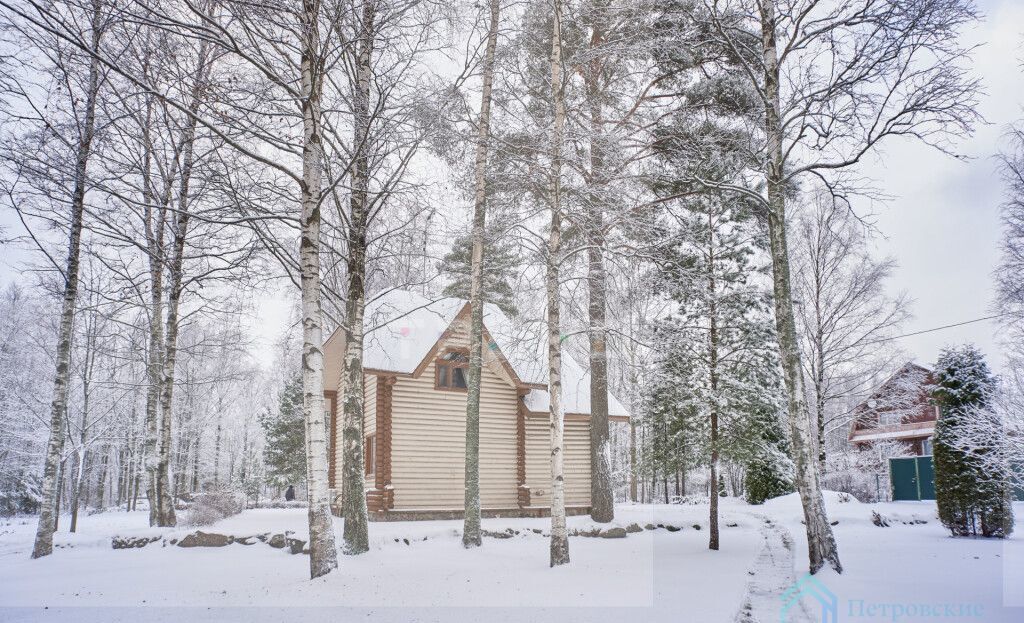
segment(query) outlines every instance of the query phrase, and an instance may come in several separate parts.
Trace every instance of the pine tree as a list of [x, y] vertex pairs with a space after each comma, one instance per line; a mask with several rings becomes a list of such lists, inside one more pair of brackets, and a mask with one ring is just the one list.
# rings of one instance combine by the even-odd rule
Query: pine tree
[[[486, 227], [483, 265], [483, 289], [485, 302], [495, 305], [511, 318], [519, 314], [515, 303], [515, 292], [508, 277], [512, 268], [519, 264], [519, 259], [513, 239], [503, 235], [505, 228], [499, 223], [488, 223]], [[441, 269], [449, 279], [449, 283], [443, 290], [443, 295], [470, 300], [470, 284], [472, 248], [472, 238], [468, 235], [455, 237], [451, 250], [441, 261]]]
[[302, 483], [305, 478], [305, 426], [302, 410], [303, 400], [301, 378], [296, 376], [288, 382], [279, 394], [279, 406], [276, 413], [268, 412], [260, 416], [260, 423], [265, 435], [264, 462], [269, 482], [278, 487], [285, 487], [290, 484]]
[[789, 451], [782, 422], [777, 410], [765, 409], [752, 415], [753, 430], [756, 442], [745, 463], [745, 496], [748, 503], [758, 505], [769, 499], [794, 492], [792, 480], [792, 462], [787, 455]]
[[1005, 469], [1000, 469], [985, 461], [983, 456], [994, 449], [983, 447], [964, 449], [956, 444], [958, 429], [981, 412], [990, 409], [996, 382], [977, 347], [969, 345], [942, 351], [936, 365], [937, 385], [933, 395], [940, 408], [933, 449], [936, 496], [940, 521], [955, 536], [977, 535], [1004, 538], [1012, 534], [1013, 526], [1010, 480]]

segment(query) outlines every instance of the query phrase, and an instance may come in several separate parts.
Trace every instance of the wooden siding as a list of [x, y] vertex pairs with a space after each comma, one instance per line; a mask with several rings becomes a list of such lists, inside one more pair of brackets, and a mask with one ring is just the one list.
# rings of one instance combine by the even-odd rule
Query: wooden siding
[[[465, 408], [466, 393], [434, 390], [434, 362], [417, 378], [398, 377], [393, 387], [392, 435], [392, 481], [395, 509], [461, 509], [464, 505]], [[495, 374], [490, 365], [483, 368], [480, 427], [481, 505], [485, 508], [513, 508], [517, 506], [516, 455], [516, 389]]]
[[[590, 444], [589, 421], [568, 418], [565, 422], [565, 458], [564, 462], [566, 506], [590, 506], [590, 463], [589, 450]], [[530, 488], [531, 506], [550, 506], [551, 475], [550, 458], [550, 426], [548, 418], [540, 414], [532, 414], [526, 420], [526, 484]]]
[[[340, 410], [341, 404], [341, 396], [339, 392], [334, 405], [336, 422], [333, 432], [334, 437], [332, 446], [333, 452], [331, 464], [333, 488], [340, 490], [343, 479], [343, 425], [343, 414]], [[364, 375], [364, 415], [363, 422], [364, 436], [374, 434], [376, 427], [376, 391], [377, 377], [372, 375]], [[366, 487], [371, 487], [374, 483], [368, 482]]]
[[373, 375], [364, 375], [364, 407], [363, 430], [364, 437], [375, 434], [376, 428], [377, 387], [378, 377]]

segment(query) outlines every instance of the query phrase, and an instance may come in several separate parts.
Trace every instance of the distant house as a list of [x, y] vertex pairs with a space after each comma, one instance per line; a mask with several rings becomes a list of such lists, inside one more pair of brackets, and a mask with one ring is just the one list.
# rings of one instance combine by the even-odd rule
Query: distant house
[[864, 449], [875, 443], [883, 441], [893, 441], [903, 443], [911, 456], [923, 456], [932, 455], [932, 440], [938, 415], [938, 407], [931, 401], [931, 392], [935, 382], [934, 373], [929, 369], [909, 361], [891, 376], [872, 394], [855, 408], [848, 440], [859, 449]]
[[[431, 300], [407, 291], [392, 291], [368, 303], [365, 315], [367, 331], [364, 341], [364, 423], [366, 493], [371, 519], [459, 517], [464, 507], [464, 454], [470, 305], [462, 299]], [[550, 427], [546, 353], [543, 326], [515, 323], [495, 306], [485, 305], [480, 420], [480, 481], [482, 513], [486, 516], [540, 516], [550, 512]], [[566, 506], [569, 513], [590, 512], [590, 412], [589, 373], [564, 353], [562, 376], [565, 419], [565, 451]], [[332, 445], [329, 480], [335, 509], [340, 502], [342, 474], [341, 430], [338, 410], [345, 336], [338, 330], [325, 343], [325, 393], [329, 410]], [[610, 420], [626, 422], [629, 415], [615, 397], [609, 396]]]

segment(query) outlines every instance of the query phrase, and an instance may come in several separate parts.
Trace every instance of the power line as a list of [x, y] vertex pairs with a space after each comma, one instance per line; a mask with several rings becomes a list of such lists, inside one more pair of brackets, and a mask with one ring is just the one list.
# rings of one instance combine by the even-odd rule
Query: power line
[[872, 341], [864, 342], [863, 345], [867, 345], [895, 340], [907, 337], [919, 335], [957, 327], [998, 318], [1014, 313], [1012, 312], [1006, 312], [998, 314], [973, 319], [942, 326], [890, 337], [882, 338]]

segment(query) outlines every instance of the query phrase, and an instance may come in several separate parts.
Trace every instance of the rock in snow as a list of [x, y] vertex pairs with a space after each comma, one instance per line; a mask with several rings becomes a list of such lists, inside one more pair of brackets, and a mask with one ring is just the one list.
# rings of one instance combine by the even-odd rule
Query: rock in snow
[[195, 547], [222, 547], [228, 545], [234, 538], [221, 534], [198, 531], [184, 537], [177, 545], [184, 548]]

